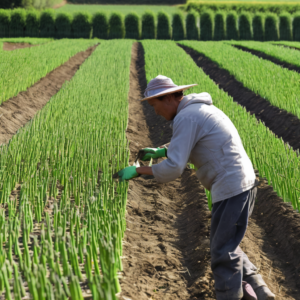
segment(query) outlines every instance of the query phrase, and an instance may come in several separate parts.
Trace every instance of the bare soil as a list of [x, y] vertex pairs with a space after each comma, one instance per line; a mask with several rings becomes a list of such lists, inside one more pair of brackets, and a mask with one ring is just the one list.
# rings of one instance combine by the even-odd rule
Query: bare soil
[[296, 72], [300, 73], [300, 67], [282, 61], [272, 56], [257, 50], [250, 49], [246, 47], [238, 45], [231, 45], [234, 47], [243, 51], [251, 53], [251, 54], [269, 61], [282, 67], [292, 71], [296, 71]]
[[65, 63], [49, 73], [24, 92], [20, 92], [17, 96], [9, 99], [0, 105], [0, 144], [7, 143], [11, 137], [35, 115], [50, 99], [54, 95], [59, 91], [63, 84], [71, 79], [84, 61], [90, 56], [97, 46], [93, 46], [84, 51], [78, 53], [72, 57]]
[[[125, 300], [160, 299], [201, 299], [206, 300], [215, 299], [214, 282], [210, 266], [210, 247], [209, 242], [211, 213], [208, 209], [207, 200], [204, 189], [196, 177], [193, 170], [186, 168], [181, 177], [169, 184], [158, 184], [152, 176], [142, 176], [130, 181], [129, 186], [126, 218], [127, 222], [127, 229], [125, 233], [123, 251], [123, 264], [124, 270], [121, 282], [122, 292], [120, 298]], [[261, 178], [258, 190], [257, 203], [245, 237], [241, 246], [252, 261], [256, 264], [265, 280], [278, 299], [300, 299], [299, 291], [300, 285], [300, 268], [299, 261], [300, 233], [298, 234], [300, 223], [300, 215], [282, 201]], [[145, 102], [136, 101], [142, 97], [146, 84], [146, 79], [144, 67], [144, 51], [141, 43], [134, 43], [132, 50], [132, 59], [130, 77], [129, 108], [129, 121], [127, 131], [131, 154], [130, 161], [132, 163], [138, 150], [147, 146], [157, 147], [170, 141], [172, 132], [167, 121], [155, 115], [153, 108]]]
[[189, 54], [194, 61], [217, 85], [231, 96], [233, 100], [245, 107], [251, 114], [255, 114], [256, 118], [261, 121], [272, 131], [295, 149], [300, 149], [300, 120], [294, 115], [284, 110], [272, 105], [266, 100], [247, 88], [226, 70], [218, 66], [218, 65], [203, 54], [196, 51], [188, 47], [177, 44]]
[[53, 6], [52, 8], [55, 9], [59, 8], [66, 5], [68, 3], [66, 2], [68, 1], [64, 0], [62, 2]]
[[39, 45], [34, 45], [27, 43], [18, 43], [4, 42], [3, 45], [3, 50], [6, 51], [10, 51], [18, 49], [27, 48], [37, 46]]

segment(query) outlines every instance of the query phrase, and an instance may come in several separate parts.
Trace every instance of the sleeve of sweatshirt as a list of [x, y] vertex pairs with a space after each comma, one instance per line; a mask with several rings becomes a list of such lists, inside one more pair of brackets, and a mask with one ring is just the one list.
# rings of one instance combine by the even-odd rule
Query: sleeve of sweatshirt
[[181, 117], [178, 116], [174, 121], [173, 128], [173, 136], [171, 140], [170, 145], [167, 152], [168, 158], [162, 162], [158, 164], [152, 166], [153, 174], [157, 181], [162, 183], [166, 183], [176, 179], [182, 174], [185, 167], [187, 163], [191, 152], [194, 147], [203, 134], [200, 129], [197, 123], [189, 118]]

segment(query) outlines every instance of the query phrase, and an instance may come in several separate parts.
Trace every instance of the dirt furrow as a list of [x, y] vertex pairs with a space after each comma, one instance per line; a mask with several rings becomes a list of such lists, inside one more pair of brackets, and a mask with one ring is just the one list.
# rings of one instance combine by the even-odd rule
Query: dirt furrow
[[70, 80], [74, 76], [76, 72], [86, 59], [90, 56], [97, 46], [97, 45], [89, 48], [85, 51], [80, 52], [73, 56], [65, 63], [49, 73], [24, 92], [20, 92], [17, 96], [9, 99], [0, 105], [0, 144], [7, 143], [14, 134], [30, 120], [31, 120], [38, 111], [42, 109], [47, 102], [57, 93], [65, 82]]
[[204, 55], [188, 47], [178, 44], [178, 46], [184, 49], [191, 57], [194, 61], [217, 85], [231, 96], [233, 100], [245, 107], [251, 114], [255, 114], [256, 118], [261, 121], [272, 131], [295, 149], [300, 149], [300, 120], [294, 115], [273, 105], [269, 102], [249, 89], [247, 88], [226, 70], [221, 68], [214, 62]]
[[300, 73], [300, 67], [282, 61], [272, 56], [267, 54], [260, 51], [255, 50], [248, 48], [244, 46], [238, 45], [230, 45], [240, 50], [251, 53], [251, 54], [263, 59], [267, 60], [273, 63], [278, 65], [283, 68]]
[[[127, 229], [125, 233], [123, 253], [123, 262], [124, 270], [121, 282], [122, 290], [121, 299], [194, 299], [208, 300], [215, 299], [213, 278], [210, 268], [210, 251], [209, 246], [210, 222], [211, 214], [207, 207], [207, 202], [204, 189], [197, 179], [193, 170], [186, 169], [180, 178], [168, 184], [159, 184], [150, 176], [142, 176], [130, 181], [129, 185], [127, 209]], [[296, 233], [300, 225], [300, 215], [278, 197], [265, 181], [261, 178], [255, 209], [246, 234], [241, 246], [250, 258], [258, 267], [265, 280], [279, 300], [288, 299], [300, 299], [299, 292], [300, 268], [298, 254], [300, 243], [300, 234]], [[146, 80], [144, 68], [144, 53], [141, 44], [135, 43], [132, 50], [132, 61], [130, 79], [129, 108], [129, 121], [127, 131], [127, 136], [130, 142], [131, 163], [140, 148], [147, 146], [158, 146], [170, 141], [172, 134], [167, 122], [156, 115], [151, 107], [147, 103], [136, 101], [141, 98], [146, 85]]]
[[20, 43], [4, 42], [3, 45], [3, 50], [6, 51], [11, 51], [19, 49], [28, 48], [32, 47], [39, 46], [38, 44], [35, 45], [27, 43], [22, 42]]

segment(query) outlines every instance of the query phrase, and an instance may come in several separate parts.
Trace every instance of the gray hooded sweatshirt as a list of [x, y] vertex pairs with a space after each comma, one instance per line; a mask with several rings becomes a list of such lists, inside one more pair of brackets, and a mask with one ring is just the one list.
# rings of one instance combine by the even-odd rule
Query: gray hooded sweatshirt
[[237, 195], [252, 188], [255, 183], [255, 175], [251, 161], [245, 151], [236, 128], [228, 117], [220, 110], [212, 104], [212, 100], [210, 94], [209, 93], [191, 94], [183, 98], [178, 107], [176, 115], [172, 123], [173, 135], [167, 153], [168, 158], [162, 162], [152, 166], [154, 176], [158, 182], [165, 183], [174, 180], [182, 174], [188, 161], [195, 165], [197, 169], [196, 175], [206, 189], [211, 191], [212, 199], [213, 203], [224, 200]]

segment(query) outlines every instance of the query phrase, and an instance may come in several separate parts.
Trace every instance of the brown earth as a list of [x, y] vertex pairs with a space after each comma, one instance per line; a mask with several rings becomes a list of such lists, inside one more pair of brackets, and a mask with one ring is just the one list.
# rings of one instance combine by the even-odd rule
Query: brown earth
[[18, 49], [26, 48], [31, 47], [37, 46], [39, 45], [34, 45], [27, 43], [16, 43], [4, 42], [3, 45], [3, 50], [6, 51], [10, 51]]
[[66, 5], [68, 3], [66, 2], [68, 1], [64, 0], [62, 2], [53, 6], [52, 8], [55, 9], [59, 8]]
[[255, 50], [248, 48], [244, 46], [238, 45], [230, 45], [232, 46], [243, 51], [251, 53], [251, 54], [269, 61], [282, 67], [292, 71], [296, 71], [296, 72], [300, 73], [300, 67], [292, 64], [281, 61], [281, 60], [260, 51]]
[[233, 98], [233, 100], [245, 107], [251, 114], [255, 114], [256, 118], [261, 121], [272, 131], [295, 149], [300, 149], [300, 120], [296, 116], [271, 104], [266, 100], [247, 88], [226, 70], [218, 66], [218, 65], [203, 54], [196, 51], [188, 47], [177, 44], [189, 54], [196, 64], [222, 89]]
[[[207, 207], [207, 200], [204, 189], [195, 176], [194, 171], [186, 168], [181, 177], [169, 184], [158, 184], [152, 176], [142, 176], [130, 181], [129, 186], [126, 218], [127, 222], [127, 229], [125, 233], [123, 251], [123, 263], [124, 271], [121, 280], [122, 292], [120, 298], [125, 300], [160, 299], [201, 299], [206, 300], [215, 299], [214, 288], [214, 282], [210, 267], [209, 239], [211, 214]], [[257, 203], [245, 237], [241, 246], [252, 261], [256, 264], [268, 285], [277, 296], [277, 300], [290, 299], [299, 299], [300, 275], [299, 261], [300, 237], [297, 233], [300, 223], [300, 215], [282, 201], [261, 178], [258, 192]], [[129, 109], [129, 120], [127, 132], [131, 153], [130, 162], [132, 163], [138, 150], [147, 146], [157, 147], [170, 141], [172, 134], [167, 121], [155, 115], [154, 110], [145, 102], [137, 102], [141, 98], [146, 85], [146, 80], [144, 66], [144, 50], [140, 43], [134, 43], [132, 51], [132, 60], [130, 76]]]
[[7, 143], [12, 136], [17, 132], [19, 128], [25, 125], [29, 120], [33, 118], [36, 113], [49, 101], [51, 97], [57, 93], [65, 82], [66, 81], [71, 79], [84, 61], [90, 56], [97, 46], [93, 46], [84, 51], [78, 53], [72, 57], [65, 63], [49, 73], [24, 92], [20, 92], [17, 96], [9, 99], [0, 105], [0, 144]]

